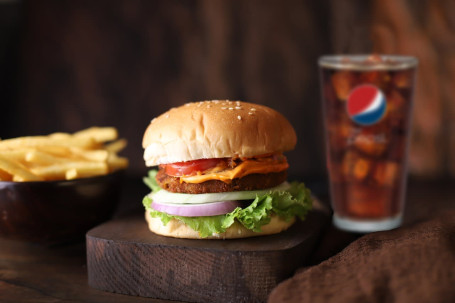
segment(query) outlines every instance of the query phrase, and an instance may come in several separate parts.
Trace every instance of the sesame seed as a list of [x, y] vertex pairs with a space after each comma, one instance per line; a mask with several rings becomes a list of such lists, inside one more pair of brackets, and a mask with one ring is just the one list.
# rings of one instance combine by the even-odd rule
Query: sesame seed
[[228, 108], [226, 107], [221, 107], [221, 109], [225, 110], [226, 109]]
[[255, 111], [257, 110], [254, 108], [249, 109], [254, 112]]
[[237, 116], [238, 120], [241, 120], [242, 119], [240, 115]]
[[231, 110], [235, 109], [232, 107], [227, 108], [230, 110]]
[[235, 109], [239, 109], [237, 110], [243, 109], [239, 106], [236, 106]]

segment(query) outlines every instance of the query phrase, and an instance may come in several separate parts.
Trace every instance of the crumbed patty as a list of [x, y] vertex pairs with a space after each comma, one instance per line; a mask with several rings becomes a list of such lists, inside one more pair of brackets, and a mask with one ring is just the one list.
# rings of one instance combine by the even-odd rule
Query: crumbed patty
[[286, 181], [287, 175], [287, 170], [278, 173], [258, 174], [253, 174], [247, 175], [241, 178], [233, 179], [231, 183], [226, 183], [219, 180], [211, 180], [200, 183], [192, 183], [180, 182], [180, 178], [167, 175], [162, 168], [160, 169], [156, 177], [156, 179], [161, 188], [171, 192], [195, 194], [208, 193], [213, 193], [250, 190], [256, 190], [270, 188], [278, 185]]

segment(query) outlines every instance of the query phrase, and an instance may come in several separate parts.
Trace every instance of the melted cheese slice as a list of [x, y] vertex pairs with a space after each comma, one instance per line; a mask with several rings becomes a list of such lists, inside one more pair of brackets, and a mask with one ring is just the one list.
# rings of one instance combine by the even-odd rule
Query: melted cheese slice
[[181, 182], [192, 183], [200, 183], [211, 180], [218, 180], [222, 181], [226, 183], [230, 183], [233, 180], [231, 179], [240, 178], [250, 174], [264, 174], [285, 171], [289, 166], [287, 161], [282, 161], [278, 162], [274, 161], [267, 161], [245, 160], [233, 169], [225, 169], [218, 172], [216, 168], [207, 172], [203, 175], [187, 176], [181, 176], [180, 179]]

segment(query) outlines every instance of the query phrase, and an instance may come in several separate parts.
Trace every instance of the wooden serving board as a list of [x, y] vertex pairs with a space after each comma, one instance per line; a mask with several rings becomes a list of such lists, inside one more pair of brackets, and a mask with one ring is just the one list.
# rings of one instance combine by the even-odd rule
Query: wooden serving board
[[142, 216], [132, 217], [111, 221], [94, 228], [87, 233], [87, 260], [89, 285], [100, 290], [131, 295], [189, 302], [264, 302], [272, 289], [280, 282], [293, 275], [296, 269], [304, 265], [322, 228], [328, 221], [329, 216], [324, 212], [312, 211], [304, 222], [299, 221], [288, 230], [277, 235], [231, 240], [193, 240], [170, 238], [156, 235], [149, 231], [145, 220]]

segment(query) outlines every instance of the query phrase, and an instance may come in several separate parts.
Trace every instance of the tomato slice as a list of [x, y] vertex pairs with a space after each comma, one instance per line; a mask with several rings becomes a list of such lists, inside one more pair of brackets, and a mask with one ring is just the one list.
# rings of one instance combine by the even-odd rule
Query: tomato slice
[[216, 166], [225, 159], [213, 158], [210, 159], [202, 159], [190, 161], [173, 163], [162, 165], [164, 167], [166, 175], [175, 176], [192, 175], [198, 172], [202, 172]]

